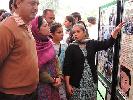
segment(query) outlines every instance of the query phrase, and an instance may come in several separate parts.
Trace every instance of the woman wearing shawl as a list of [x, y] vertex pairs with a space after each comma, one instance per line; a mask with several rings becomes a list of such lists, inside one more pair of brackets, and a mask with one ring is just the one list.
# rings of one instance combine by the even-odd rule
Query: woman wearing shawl
[[61, 83], [60, 75], [61, 75], [60, 69], [59, 67], [58, 60], [55, 53], [53, 45], [51, 41], [48, 37], [50, 30], [48, 25], [46, 21], [40, 16], [38, 17], [37, 17], [33, 20], [32, 20], [31, 24], [32, 26], [32, 30], [31, 28], [34, 37], [36, 41], [36, 47], [38, 56], [39, 70], [40, 77], [38, 78], [40, 79], [38, 87], [38, 100], [60, 100], [58, 88]]
[[86, 36], [87, 36], [85, 28], [82, 24], [81, 24], [78, 23], [73, 26], [73, 30], [74, 34], [73, 34], [75, 41], [69, 45], [67, 49], [66, 49], [64, 62], [63, 69], [63, 73], [65, 78], [66, 88], [70, 98], [68, 99], [71, 100], [97, 100], [97, 93], [96, 95], [97, 89], [97, 83], [98, 79], [97, 74], [97, 69], [95, 65], [95, 54], [96, 52], [101, 50], [105, 50], [114, 44], [115, 40], [117, 37], [118, 32], [120, 31], [124, 23], [120, 23], [114, 30], [111, 34], [111, 35], [110, 39], [103, 41], [98, 41], [87, 39], [86, 41]]

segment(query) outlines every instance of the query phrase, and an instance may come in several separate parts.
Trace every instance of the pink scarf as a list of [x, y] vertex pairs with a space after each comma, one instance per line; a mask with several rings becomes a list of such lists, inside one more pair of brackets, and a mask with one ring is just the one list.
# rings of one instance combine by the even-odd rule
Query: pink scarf
[[50, 61], [55, 57], [55, 53], [54, 48], [52, 43], [47, 36], [42, 35], [39, 33], [38, 24], [38, 17], [36, 17], [36, 18], [32, 20], [31, 24], [32, 26], [32, 30], [31, 28], [34, 37], [36, 41], [36, 46], [38, 57], [39, 67], [43, 67], [41, 66], [43, 65]]

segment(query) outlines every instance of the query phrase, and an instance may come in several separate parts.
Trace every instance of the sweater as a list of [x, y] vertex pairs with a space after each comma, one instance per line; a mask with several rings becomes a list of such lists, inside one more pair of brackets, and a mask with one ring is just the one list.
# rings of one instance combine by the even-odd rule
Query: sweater
[[[63, 67], [63, 72], [64, 76], [70, 76], [70, 83], [71, 85], [76, 87], [79, 88], [81, 77], [82, 79], [82, 74], [84, 69], [84, 65], [85, 59], [83, 54], [79, 46], [80, 45], [76, 45], [72, 43], [72, 44], [69, 45], [65, 53], [65, 57]], [[112, 46], [114, 43], [115, 39], [113, 39], [112, 37], [108, 40], [102, 41], [92, 40], [88, 40], [87, 44], [86, 42], [87, 58], [88, 63], [90, 66], [93, 78], [94, 83], [97, 83], [98, 79], [97, 74], [97, 67], [95, 65], [95, 56], [96, 52], [101, 50], [105, 50]]]
[[35, 41], [28, 29], [24, 26], [26, 25], [18, 25], [13, 16], [7, 18], [4, 22], [0, 23], [0, 92], [8, 94], [21, 95], [29, 94], [35, 91], [36, 88], [39, 80], [39, 79], [38, 60], [36, 50]]

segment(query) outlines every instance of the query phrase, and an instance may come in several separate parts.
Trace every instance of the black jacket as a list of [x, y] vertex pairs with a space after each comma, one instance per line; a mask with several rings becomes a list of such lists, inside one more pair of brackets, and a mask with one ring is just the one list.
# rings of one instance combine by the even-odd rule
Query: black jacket
[[[84, 67], [84, 63], [85, 59], [83, 54], [79, 46], [74, 44], [70, 44], [72, 45], [69, 45], [65, 53], [65, 56], [63, 68], [63, 72], [64, 76], [70, 76], [70, 83], [72, 86], [79, 87], [80, 80], [81, 80]], [[97, 74], [97, 67], [95, 65], [95, 56], [96, 52], [101, 50], [105, 50], [112, 46], [113, 46], [115, 39], [112, 38], [112, 37], [108, 40], [102, 41], [88, 40], [87, 44], [86, 42], [87, 58], [88, 62], [91, 68], [92, 76], [93, 74], [93, 79], [94, 83], [97, 83], [98, 79]]]

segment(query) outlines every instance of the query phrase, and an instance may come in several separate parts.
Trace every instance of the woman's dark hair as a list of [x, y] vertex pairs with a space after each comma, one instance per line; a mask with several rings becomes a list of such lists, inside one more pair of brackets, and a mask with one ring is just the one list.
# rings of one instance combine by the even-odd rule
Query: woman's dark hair
[[58, 28], [63, 26], [59, 23], [55, 22], [54, 24], [53, 22], [50, 28], [50, 32], [54, 34], [57, 29]]
[[42, 24], [43, 24], [43, 20], [42, 16], [39, 16], [38, 19], [38, 28], [39, 30]]
[[[125, 67], [126, 66], [121, 65], [120, 67], [120, 71], [121, 71], [125, 72], [129, 79], [129, 84], [131, 87], [131, 77], [130, 70]], [[128, 97], [129, 95], [130, 87], [126, 93]], [[121, 89], [121, 76], [120, 78], [119, 85]]]
[[73, 16], [66, 16], [66, 19], [73, 24], [72, 25], [72, 27], [75, 23], [75, 20]]

